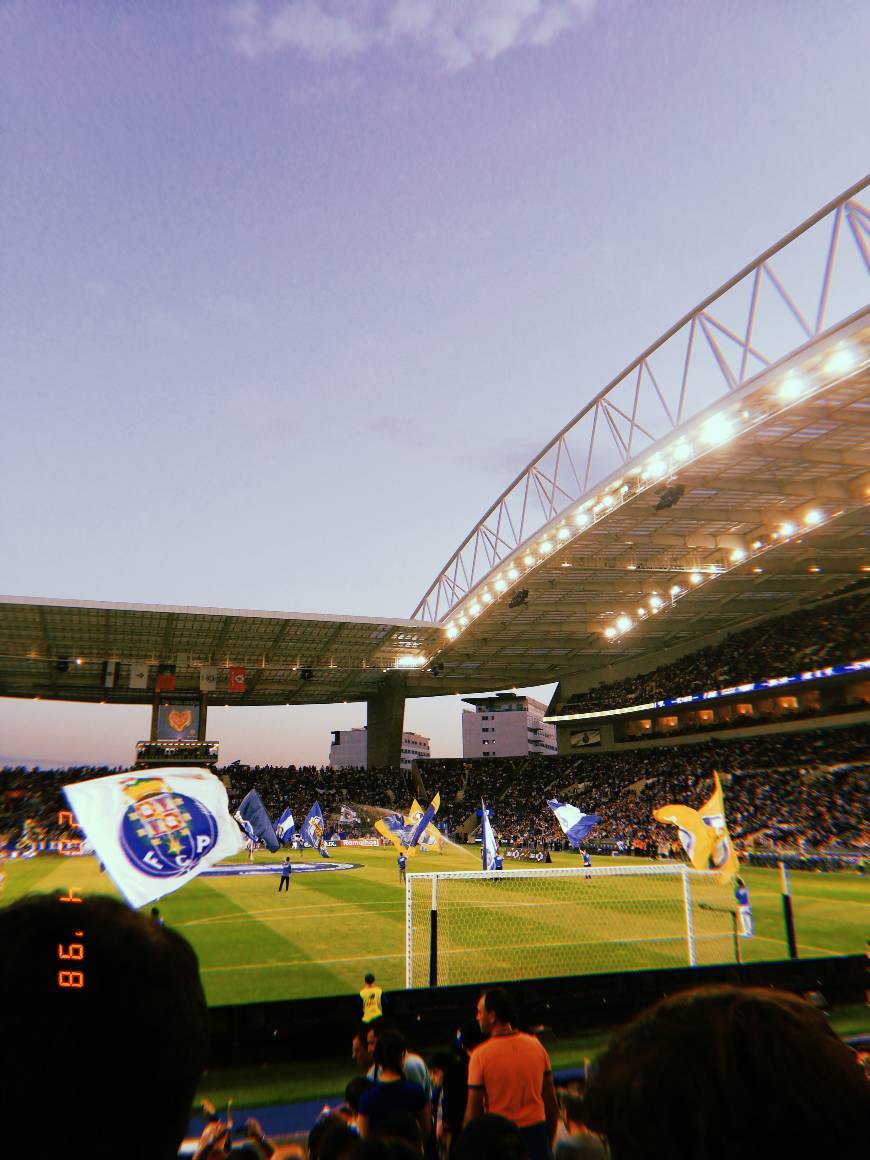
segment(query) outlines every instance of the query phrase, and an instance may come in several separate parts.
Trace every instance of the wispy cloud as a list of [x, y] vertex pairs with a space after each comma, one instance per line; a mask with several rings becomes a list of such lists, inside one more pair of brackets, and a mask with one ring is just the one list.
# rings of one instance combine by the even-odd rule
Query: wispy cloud
[[526, 46], [544, 47], [590, 18], [598, 0], [395, 0], [239, 0], [225, 12], [233, 48], [251, 59], [290, 50], [315, 61], [339, 60], [359, 56], [375, 48], [407, 52], [412, 49], [435, 58], [444, 68], [461, 70], [479, 61], [491, 61], [513, 49]]

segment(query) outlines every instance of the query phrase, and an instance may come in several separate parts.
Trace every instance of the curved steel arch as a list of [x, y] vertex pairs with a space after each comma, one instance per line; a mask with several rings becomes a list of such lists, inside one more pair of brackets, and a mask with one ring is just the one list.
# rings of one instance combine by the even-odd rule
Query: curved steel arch
[[[411, 618], [441, 623], [487, 576], [515, 556], [528, 542], [615, 473], [621, 471], [666, 436], [677, 434], [687, 421], [866, 306], [866, 275], [870, 274], [870, 210], [856, 198], [870, 183], [868, 174], [747, 265], [683, 317], [612, 380], [525, 467], [466, 536], [415, 608]], [[772, 258], [778, 257], [780, 273], [773, 268]]]

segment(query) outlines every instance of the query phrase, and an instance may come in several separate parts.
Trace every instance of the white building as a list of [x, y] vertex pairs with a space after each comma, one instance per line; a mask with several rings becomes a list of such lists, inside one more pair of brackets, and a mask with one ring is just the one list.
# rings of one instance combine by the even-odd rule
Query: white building
[[462, 724], [463, 758], [475, 758], [492, 756], [503, 757], [522, 756], [530, 754], [555, 754], [557, 750], [555, 726], [542, 721], [547, 706], [528, 697], [509, 693], [499, 693], [491, 696], [464, 698], [464, 703], [474, 706], [472, 710], [463, 710]]
[[[333, 731], [333, 739], [330, 748], [329, 763], [332, 768], [365, 767], [367, 763], [367, 728], [363, 727], [346, 730]], [[401, 768], [410, 772], [412, 762], [417, 759], [430, 758], [430, 738], [405, 730], [402, 736], [401, 759]]]

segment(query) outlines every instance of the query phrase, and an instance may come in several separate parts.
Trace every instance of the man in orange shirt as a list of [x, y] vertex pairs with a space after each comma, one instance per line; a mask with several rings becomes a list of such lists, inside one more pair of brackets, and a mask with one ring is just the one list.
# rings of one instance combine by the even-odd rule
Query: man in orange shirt
[[532, 1160], [552, 1160], [551, 1145], [558, 1125], [559, 1115], [549, 1056], [536, 1037], [517, 1031], [514, 1026], [517, 1020], [515, 1006], [509, 994], [501, 988], [493, 988], [482, 993], [477, 1006], [477, 1021], [486, 1040], [473, 1051], [470, 1059], [468, 1081], [468, 1099], [464, 1123], [468, 1124], [488, 1112], [503, 1116], [517, 1125]]

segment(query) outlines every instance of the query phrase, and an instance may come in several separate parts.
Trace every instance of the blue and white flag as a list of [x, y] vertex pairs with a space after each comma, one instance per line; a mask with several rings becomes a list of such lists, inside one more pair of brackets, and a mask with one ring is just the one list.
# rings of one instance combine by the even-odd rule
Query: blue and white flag
[[295, 823], [293, 815], [289, 807], [284, 810], [274, 827], [276, 835], [283, 844], [288, 845], [292, 843], [295, 833]]
[[258, 792], [254, 788], [245, 796], [236, 813], [235, 817], [243, 827], [250, 838], [263, 844], [272, 853], [278, 852], [281, 844], [276, 834], [264, 805]]
[[482, 819], [481, 840], [482, 867], [485, 871], [494, 868], [497, 855], [497, 840], [490, 819], [490, 813], [482, 800], [482, 808], [481, 815]]
[[339, 823], [352, 825], [360, 822], [360, 816], [352, 809], [346, 805], [342, 805], [340, 812]]
[[318, 801], [315, 801], [304, 821], [301, 831], [301, 837], [305, 843], [318, 851], [325, 858], [329, 858], [324, 842], [325, 829], [322, 811]]
[[585, 814], [575, 806], [555, 800], [548, 799], [547, 803], [553, 811], [562, 830], [575, 849], [586, 837], [592, 828], [600, 822], [600, 816], [593, 814]]
[[204, 769], [180, 769], [176, 767], [111, 775], [62, 787], [80, 828], [116, 886], [131, 906], [141, 907], [184, 886], [205, 869], [240, 852], [245, 844], [229, 812], [226, 789], [218, 777]]

